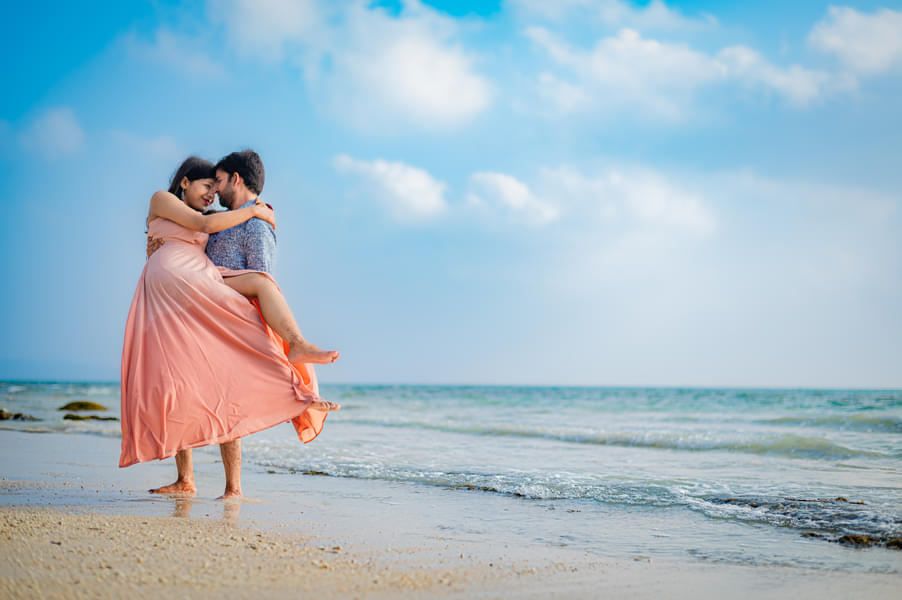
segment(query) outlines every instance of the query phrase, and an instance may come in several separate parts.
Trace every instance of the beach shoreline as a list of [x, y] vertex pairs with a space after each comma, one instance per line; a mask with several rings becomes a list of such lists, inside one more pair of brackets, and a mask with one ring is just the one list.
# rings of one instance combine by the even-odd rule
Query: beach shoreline
[[[122, 469], [115, 468], [117, 440], [98, 436], [0, 431], [0, 450], [18, 459], [5, 466], [0, 483], [0, 537], [0, 594], [4, 597], [152, 597], [175, 593], [188, 598], [212, 593], [225, 597], [294, 597], [308, 593], [323, 598], [470, 598], [596, 597], [606, 595], [639, 598], [673, 597], [722, 598], [727, 588], [734, 597], [787, 598], [865, 596], [873, 598], [894, 598], [901, 580], [898, 574], [816, 570], [790, 566], [746, 566], [713, 561], [674, 561], [639, 555], [604, 556], [565, 546], [500, 536], [496, 532], [447, 526], [452, 511], [479, 510], [479, 496], [471, 494], [473, 505], [461, 505], [458, 497], [442, 504], [427, 490], [405, 489], [390, 495], [376, 483], [313, 476], [267, 475], [246, 468], [244, 502], [215, 501], [221, 482], [221, 467], [212, 451], [198, 452], [195, 461], [200, 496], [189, 500], [148, 495], [146, 488], [172, 479], [171, 460]], [[299, 479], [304, 485], [284, 492], [279, 489]]]

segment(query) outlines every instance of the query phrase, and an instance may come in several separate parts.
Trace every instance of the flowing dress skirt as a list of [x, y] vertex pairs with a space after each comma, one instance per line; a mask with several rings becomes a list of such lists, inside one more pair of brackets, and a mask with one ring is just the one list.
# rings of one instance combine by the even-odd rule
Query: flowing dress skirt
[[327, 412], [310, 407], [319, 398], [315, 373], [311, 365], [296, 367], [286, 360], [287, 344], [266, 325], [256, 305], [223, 283], [223, 278], [248, 272], [216, 268], [204, 252], [207, 236], [158, 217], [150, 223], [149, 234], [165, 243], [147, 259], [128, 314], [123, 347], [121, 381], [122, 450], [119, 467], [172, 456], [183, 449], [227, 442], [290, 420], [302, 442], [309, 442], [321, 432]]

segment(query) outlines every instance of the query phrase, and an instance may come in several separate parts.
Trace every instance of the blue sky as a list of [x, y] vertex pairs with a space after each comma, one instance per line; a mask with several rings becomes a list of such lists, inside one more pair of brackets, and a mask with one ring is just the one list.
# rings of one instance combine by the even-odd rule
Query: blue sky
[[0, 101], [0, 172], [6, 182], [0, 272], [6, 292], [0, 319], [0, 378], [117, 379], [124, 319], [144, 260], [144, 218], [149, 198], [189, 153], [216, 159], [233, 150], [254, 147], [267, 165], [264, 198], [277, 207], [279, 249], [276, 275], [308, 339], [344, 353], [338, 364], [320, 369], [325, 382], [609, 385], [902, 387], [902, 168], [902, 6], [898, 3], [743, 3], [594, 0], [467, 2], [196, 1], [98, 2], [89, 11], [67, 2], [9, 6], [0, 43], [11, 64]]

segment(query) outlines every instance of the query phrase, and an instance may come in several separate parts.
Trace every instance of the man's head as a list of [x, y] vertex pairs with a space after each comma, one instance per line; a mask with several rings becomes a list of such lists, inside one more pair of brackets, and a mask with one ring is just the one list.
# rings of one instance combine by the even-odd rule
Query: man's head
[[221, 159], [215, 166], [216, 172], [215, 190], [223, 207], [230, 209], [238, 208], [261, 193], [263, 188], [264, 180], [264, 169], [262, 161], [257, 153], [250, 149], [239, 152], [234, 152]]

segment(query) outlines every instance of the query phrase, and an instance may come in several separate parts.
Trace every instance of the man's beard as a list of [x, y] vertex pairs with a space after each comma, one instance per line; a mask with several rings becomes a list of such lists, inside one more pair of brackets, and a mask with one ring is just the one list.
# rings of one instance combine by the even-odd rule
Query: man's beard
[[229, 192], [219, 192], [219, 202], [222, 207], [231, 210], [234, 197], [234, 193], [231, 189]]

